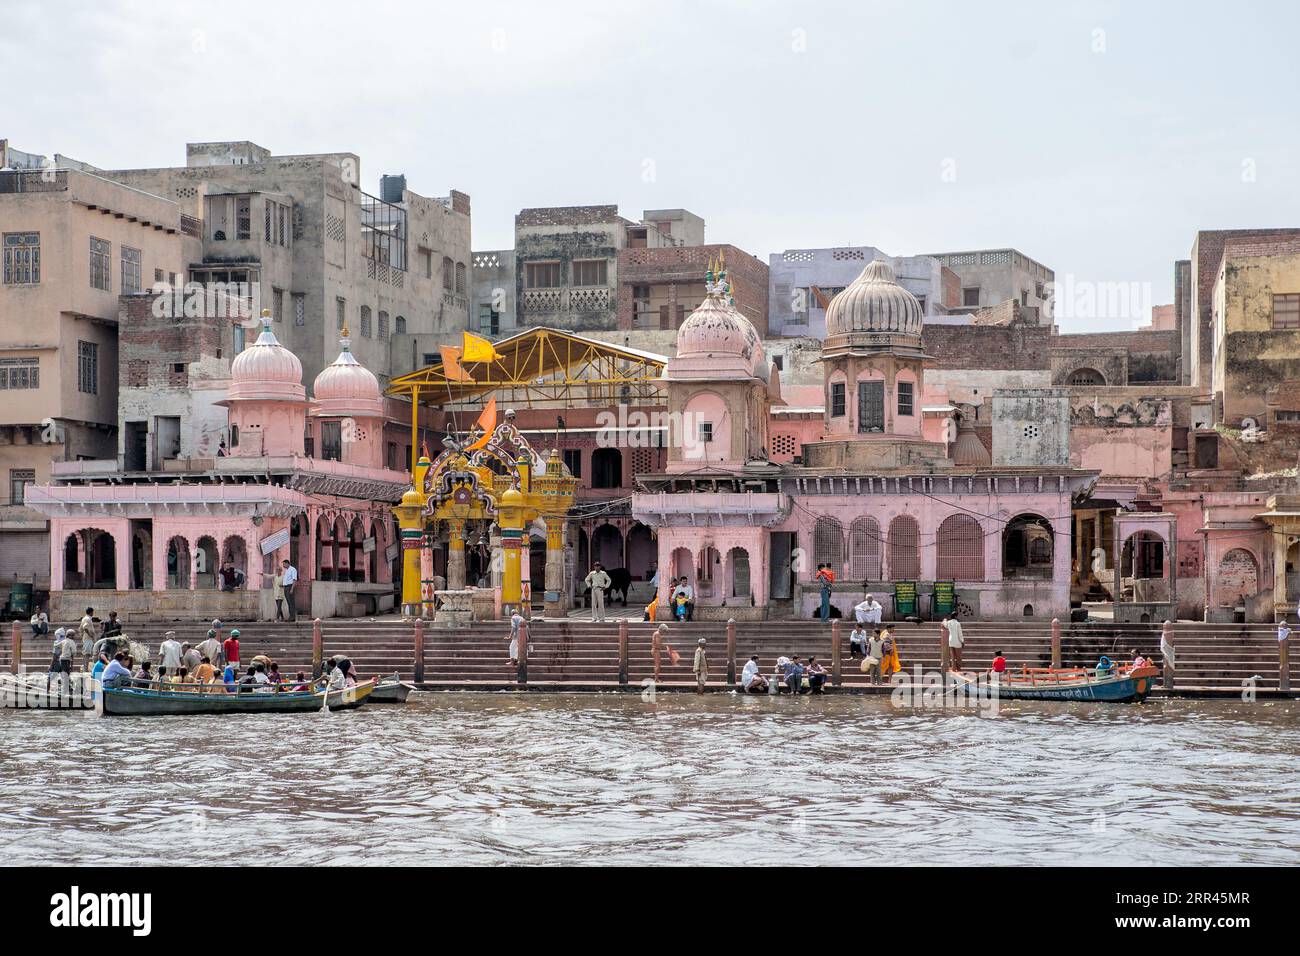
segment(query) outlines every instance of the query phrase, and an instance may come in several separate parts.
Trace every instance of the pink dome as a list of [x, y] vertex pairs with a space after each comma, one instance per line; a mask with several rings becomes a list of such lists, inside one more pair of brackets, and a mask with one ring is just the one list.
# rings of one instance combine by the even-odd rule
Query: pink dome
[[712, 290], [697, 309], [686, 319], [678, 330], [675, 359], [671, 364], [680, 370], [698, 366], [697, 371], [709, 371], [720, 377], [737, 374], [767, 380], [770, 374], [761, 341], [752, 323], [718, 290]]
[[297, 356], [279, 343], [270, 328], [270, 313], [265, 309], [262, 316], [263, 328], [257, 340], [237, 355], [232, 363], [231, 372], [232, 383], [228, 391], [229, 400], [274, 400], [283, 399], [304, 401], [306, 396], [302, 382], [302, 365]]
[[358, 362], [350, 351], [350, 339], [345, 326], [340, 342], [341, 351], [335, 362], [324, 368], [315, 379], [312, 390], [315, 403], [314, 413], [319, 415], [360, 416], [383, 416], [383, 403], [379, 385], [376, 376]]

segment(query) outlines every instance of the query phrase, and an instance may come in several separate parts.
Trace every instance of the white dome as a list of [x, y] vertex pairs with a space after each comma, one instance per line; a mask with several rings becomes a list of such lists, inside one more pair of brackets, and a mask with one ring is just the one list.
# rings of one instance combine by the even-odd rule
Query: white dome
[[276, 399], [305, 400], [305, 390], [302, 384], [302, 365], [296, 355], [279, 343], [271, 329], [269, 311], [264, 310], [262, 318], [263, 328], [257, 340], [237, 355], [231, 365], [231, 384], [227, 397], [232, 400], [272, 400]]
[[922, 331], [923, 311], [917, 298], [899, 284], [891, 266], [882, 260], [874, 260], [866, 266], [858, 278], [831, 300], [826, 311], [826, 330], [828, 336], [858, 332], [877, 332], [920, 336]]

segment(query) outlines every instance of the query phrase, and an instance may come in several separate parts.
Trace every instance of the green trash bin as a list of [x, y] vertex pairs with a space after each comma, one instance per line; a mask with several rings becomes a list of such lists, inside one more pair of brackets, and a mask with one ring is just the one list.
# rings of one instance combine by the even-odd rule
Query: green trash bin
[[10, 612], [17, 616], [29, 616], [32, 612], [33, 586], [29, 583], [16, 583], [11, 586], [9, 601]]

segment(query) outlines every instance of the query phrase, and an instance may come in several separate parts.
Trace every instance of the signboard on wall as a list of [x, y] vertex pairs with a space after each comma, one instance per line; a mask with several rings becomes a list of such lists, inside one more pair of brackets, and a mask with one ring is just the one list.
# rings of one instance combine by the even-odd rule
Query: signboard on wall
[[917, 612], [917, 590], [915, 581], [901, 581], [894, 584], [894, 613], [896, 617], [914, 616]]
[[290, 542], [290, 530], [286, 528], [271, 534], [265, 537], [261, 540], [260, 548], [262, 555], [268, 555], [273, 553]]
[[373, 552], [376, 548], [376, 538], [372, 536], [364, 539], [362, 545], [363, 554], [367, 554]]
[[400, 542], [394, 542], [387, 547], [385, 553], [386, 560], [390, 562], [396, 559], [401, 550], [401, 546]]
[[953, 614], [956, 609], [955, 581], [935, 581], [933, 595], [933, 612], [936, 617]]

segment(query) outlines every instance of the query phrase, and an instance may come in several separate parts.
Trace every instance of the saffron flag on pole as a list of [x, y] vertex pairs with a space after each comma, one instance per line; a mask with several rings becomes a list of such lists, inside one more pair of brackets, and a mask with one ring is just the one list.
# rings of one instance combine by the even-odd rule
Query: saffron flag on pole
[[494, 348], [490, 341], [465, 331], [463, 335], [463, 342], [462, 359], [465, 363], [488, 362], [496, 360], [502, 357]]
[[494, 395], [487, 404], [475, 424], [474, 429], [482, 431], [480, 435], [468, 446], [467, 450], [476, 450], [485, 446], [489, 441], [496, 426], [496, 399]]
[[461, 355], [460, 350], [453, 346], [440, 346], [440, 352], [444, 367], [444, 375], [450, 381], [473, 381], [473, 377], [461, 366], [460, 361]]

